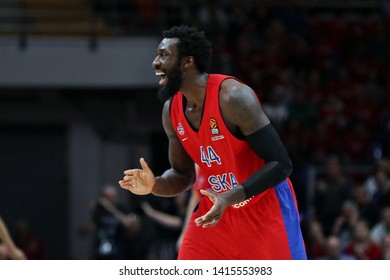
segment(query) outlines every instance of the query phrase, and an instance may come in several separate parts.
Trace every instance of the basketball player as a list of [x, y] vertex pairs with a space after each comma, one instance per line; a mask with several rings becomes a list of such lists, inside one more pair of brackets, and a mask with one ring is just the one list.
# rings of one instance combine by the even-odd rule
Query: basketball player
[[252, 89], [233, 77], [224, 75], [207, 73], [211, 58], [211, 45], [202, 32], [187, 26], [176, 26], [164, 32], [163, 38], [157, 49], [157, 55], [152, 64], [157, 75], [161, 77], [159, 83], [161, 87], [159, 95], [165, 101], [162, 116], [164, 129], [169, 139], [169, 160], [172, 167], [160, 176], [155, 176], [144, 159], [140, 159], [141, 169], [126, 170], [123, 180], [119, 181], [120, 186], [138, 195], [174, 196], [184, 191], [193, 183], [195, 176], [194, 161], [207, 176], [207, 180], [200, 192], [203, 195], [193, 213], [178, 255], [178, 259], [306, 259], [294, 190], [288, 178], [292, 171], [291, 161], [279, 137], [261, 107], [260, 103]]

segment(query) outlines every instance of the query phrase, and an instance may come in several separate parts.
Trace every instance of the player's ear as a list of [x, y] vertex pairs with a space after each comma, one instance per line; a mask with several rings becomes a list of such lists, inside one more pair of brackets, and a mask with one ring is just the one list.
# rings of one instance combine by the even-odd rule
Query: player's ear
[[185, 68], [190, 68], [194, 63], [194, 57], [192, 56], [186, 56], [188, 57], [184, 57], [183, 62], [184, 69]]

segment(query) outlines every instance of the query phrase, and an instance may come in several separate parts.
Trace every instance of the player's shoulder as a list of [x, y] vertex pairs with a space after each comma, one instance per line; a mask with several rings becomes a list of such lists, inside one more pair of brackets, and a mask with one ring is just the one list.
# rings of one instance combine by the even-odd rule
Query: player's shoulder
[[233, 77], [229, 77], [222, 81], [220, 88], [220, 100], [223, 101], [230, 103], [234, 103], [238, 101], [243, 99], [252, 98], [255, 94], [251, 88], [247, 85], [239, 80]]
[[234, 87], [241, 87], [245, 86], [245, 84], [237, 78], [233, 76], [225, 76], [221, 83], [221, 89], [230, 89]]

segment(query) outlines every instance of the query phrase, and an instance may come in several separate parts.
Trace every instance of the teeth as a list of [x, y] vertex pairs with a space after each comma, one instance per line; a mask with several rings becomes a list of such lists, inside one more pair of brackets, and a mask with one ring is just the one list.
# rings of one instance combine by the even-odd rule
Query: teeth
[[157, 71], [159, 72], [156, 71], [155, 75], [157, 76], [161, 76], [166, 74], [163, 72]]

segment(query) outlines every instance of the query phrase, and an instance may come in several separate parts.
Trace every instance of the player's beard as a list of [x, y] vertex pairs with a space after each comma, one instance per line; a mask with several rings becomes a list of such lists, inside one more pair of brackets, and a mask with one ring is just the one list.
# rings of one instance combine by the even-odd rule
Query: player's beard
[[168, 81], [166, 86], [161, 88], [158, 92], [158, 96], [161, 101], [164, 102], [175, 95], [179, 90], [182, 84], [182, 75], [180, 69], [180, 60], [177, 61], [179, 62], [175, 64], [172, 69], [166, 72], [167, 77]]

